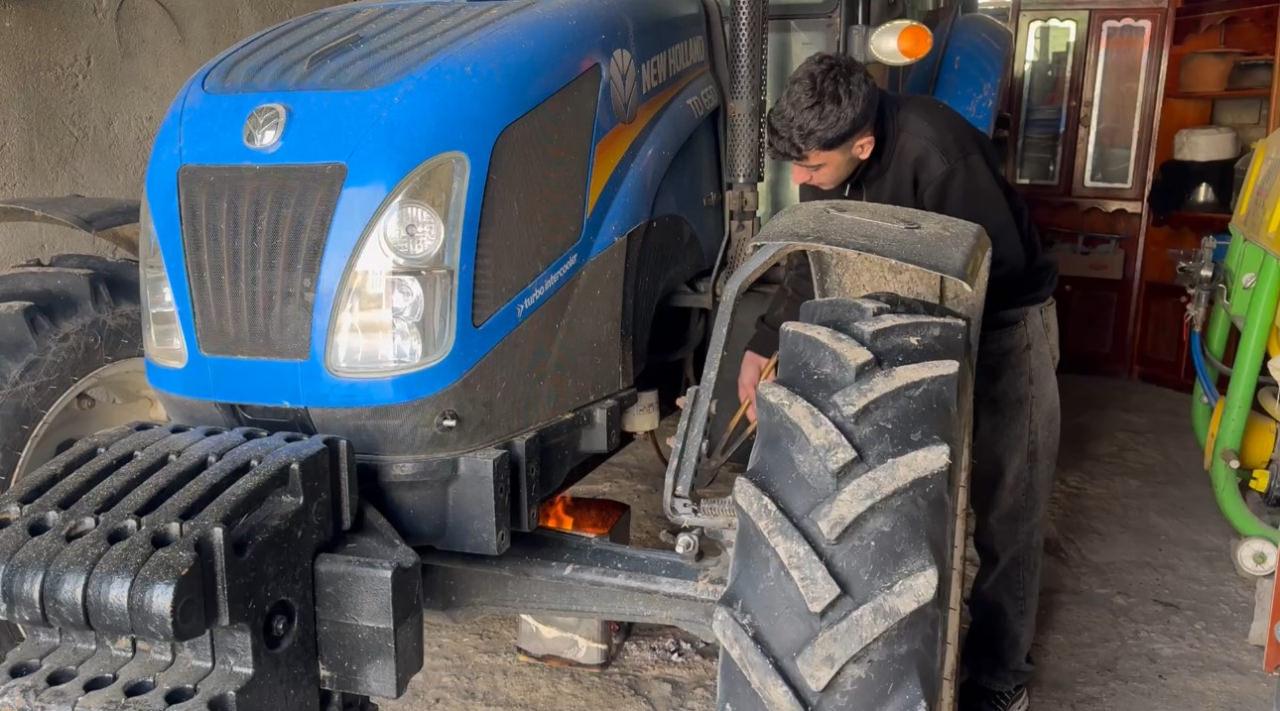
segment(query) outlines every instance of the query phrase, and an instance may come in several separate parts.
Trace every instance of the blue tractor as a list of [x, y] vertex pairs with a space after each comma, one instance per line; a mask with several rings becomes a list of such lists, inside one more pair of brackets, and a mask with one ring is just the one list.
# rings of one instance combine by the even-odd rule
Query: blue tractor
[[[0, 218], [71, 224], [137, 254], [137, 262], [67, 255], [0, 274], [0, 478], [0, 615], [16, 640], [0, 669], [0, 708], [283, 710], [366, 708], [369, 697], [398, 697], [422, 665], [423, 609], [476, 608], [679, 625], [720, 645], [720, 709], [948, 708], [955, 672], [972, 368], [988, 265], [987, 240], [978, 227], [934, 215], [846, 201], [790, 205], [793, 194], [762, 154], [762, 107], [793, 66], [816, 48], [849, 52], [888, 67], [887, 83], [944, 99], [991, 132], [1009, 57], [1009, 31], [985, 16], [865, 0], [772, 3], [756, 0], [401, 0], [337, 5], [261, 32], [214, 58], [185, 85], [157, 132], [141, 203], [75, 197], [5, 201]], [[663, 486], [663, 510], [677, 531], [675, 550], [646, 550], [539, 526], [548, 503], [631, 440], [651, 436], [680, 396], [684, 403]], [[759, 431], [728, 497], [705, 494], [709, 480], [752, 435], [733, 422], [737, 358], [786, 258], [809, 258], [818, 294], [782, 332], [775, 378], [760, 385]], [[933, 47], [924, 57], [904, 56], [900, 33], [919, 33], [925, 9]]]

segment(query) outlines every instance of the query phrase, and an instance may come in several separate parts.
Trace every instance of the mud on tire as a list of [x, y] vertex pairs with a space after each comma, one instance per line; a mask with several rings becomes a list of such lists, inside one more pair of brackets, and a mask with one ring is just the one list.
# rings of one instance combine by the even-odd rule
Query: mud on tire
[[734, 485], [738, 523], [729, 583], [714, 616], [713, 628], [721, 644], [718, 707], [735, 711], [821, 709], [915, 710], [934, 708], [940, 696], [944, 664], [948, 586], [954, 515], [948, 476], [959, 426], [958, 394], [960, 367], [966, 357], [966, 324], [961, 320], [931, 313], [903, 299], [812, 300], [802, 307], [799, 322], [786, 323], [781, 331], [778, 378], [758, 388], [759, 431], [747, 472]]

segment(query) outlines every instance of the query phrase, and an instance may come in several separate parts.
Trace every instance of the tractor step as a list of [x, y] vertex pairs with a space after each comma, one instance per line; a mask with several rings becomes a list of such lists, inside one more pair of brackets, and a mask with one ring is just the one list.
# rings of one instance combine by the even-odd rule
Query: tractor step
[[[0, 618], [21, 625], [27, 639], [7, 655], [0, 671], [0, 709], [189, 709], [293, 711], [350, 706], [343, 693], [397, 695], [421, 661], [421, 611], [416, 557], [376, 513], [358, 508], [354, 453], [344, 439], [254, 430], [135, 425], [84, 438], [0, 495]], [[363, 672], [370, 660], [394, 657], [379, 679]], [[341, 644], [353, 634], [364, 633], [360, 644]]]

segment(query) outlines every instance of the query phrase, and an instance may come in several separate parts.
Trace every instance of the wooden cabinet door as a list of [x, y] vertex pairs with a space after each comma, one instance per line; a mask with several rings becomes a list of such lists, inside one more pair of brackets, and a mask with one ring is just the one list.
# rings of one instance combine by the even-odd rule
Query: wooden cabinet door
[[1140, 302], [1140, 313], [1136, 341], [1135, 374], [1139, 379], [1175, 389], [1190, 390], [1193, 383], [1193, 369], [1190, 363], [1188, 338], [1184, 324], [1188, 295], [1184, 287], [1159, 283], [1144, 284]]
[[1145, 193], [1147, 164], [1153, 127], [1154, 105], [1163, 49], [1163, 10], [1143, 10], [1130, 12], [1114, 11], [1096, 11], [1091, 15], [1087, 70], [1077, 122], [1073, 195], [1086, 198], [1141, 199]]
[[1058, 289], [1055, 294], [1060, 330], [1062, 372], [1098, 375], [1123, 376], [1127, 369], [1127, 352], [1126, 347], [1128, 308], [1126, 281], [1080, 277], [1060, 277]]
[[1010, 127], [1009, 180], [1021, 191], [1031, 194], [1064, 194], [1071, 188], [1081, 87], [1083, 83], [1090, 13], [1086, 11], [1028, 11], [1019, 13], [1012, 93], [1014, 110]]

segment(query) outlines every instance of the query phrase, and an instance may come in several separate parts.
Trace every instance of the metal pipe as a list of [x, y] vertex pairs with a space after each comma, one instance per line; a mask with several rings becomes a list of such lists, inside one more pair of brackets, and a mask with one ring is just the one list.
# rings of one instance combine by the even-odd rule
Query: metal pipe
[[[1203, 339], [1201, 342], [1201, 355], [1205, 365], [1210, 366], [1220, 374], [1228, 376], [1233, 375], [1234, 369], [1219, 360], [1203, 350]], [[1273, 386], [1278, 384], [1275, 378], [1267, 375], [1260, 375], [1258, 383]], [[1268, 346], [1268, 353], [1270, 356], [1270, 346]], [[1213, 383], [1212, 378], [1208, 382]]]
[[731, 33], [729, 64], [730, 83], [726, 105], [727, 123], [726, 180], [728, 184], [725, 199], [729, 214], [727, 242], [717, 266], [716, 294], [722, 290], [727, 276], [741, 266], [746, 258], [750, 244], [760, 228], [758, 183], [763, 179], [764, 157], [764, 142], [765, 68], [767, 57], [768, 0], [732, 0]]
[[[1214, 495], [1220, 509], [1229, 522], [1241, 536], [1257, 536], [1280, 544], [1280, 531], [1266, 524], [1249, 510], [1239, 490], [1240, 482], [1237, 470], [1229, 466], [1223, 453], [1239, 451], [1255, 392], [1269, 334], [1280, 296], [1280, 260], [1269, 256], [1263, 261], [1250, 303], [1236, 356], [1234, 371], [1227, 389], [1220, 427], [1211, 458], [1210, 474]], [[1215, 309], [1214, 320], [1218, 318], [1219, 309]], [[1211, 324], [1211, 337], [1214, 330]]]
[[731, 7], [730, 82], [728, 89], [728, 135], [727, 180], [735, 186], [755, 186], [761, 179], [764, 87], [766, 0], [734, 0]]
[[714, 639], [710, 624], [715, 605], [724, 589], [726, 564], [712, 557], [694, 563], [670, 551], [635, 548], [613, 542], [542, 530], [513, 534], [510, 548], [502, 557], [421, 549], [424, 608], [451, 613], [479, 613], [538, 614], [677, 626], [706, 640]]

